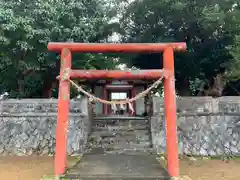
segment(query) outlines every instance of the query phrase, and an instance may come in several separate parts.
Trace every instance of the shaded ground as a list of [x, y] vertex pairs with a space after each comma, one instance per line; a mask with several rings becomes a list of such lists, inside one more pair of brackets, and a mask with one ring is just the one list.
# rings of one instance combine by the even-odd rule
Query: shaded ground
[[[53, 157], [40, 156], [36, 157], [32, 156], [28, 157], [12, 157], [8, 156], [6, 157], [0, 157], [0, 179], [15, 180], [38, 180], [44, 175], [53, 173]], [[195, 162], [187, 160], [181, 160], [181, 174], [190, 176], [194, 180], [240, 180], [240, 160], [232, 161], [228, 163], [224, 163], [223, 161], [219, 160], [199, 160]], [[73, 158], [69, 158], [68, 163], [69, 165], [73, 165], [76, 161], [76, 157], [71, 157]]]
[[96, 178], [105, 179], [111, 178], [118, 179], [155, 179], [153, 180], [160, 179], [168, 179], [168, 174], [164, 168], [162, 168], [157, 160], [155, 155], [140, 154], [136, 155], [119, 154], [93, 154], [89, 153], [91, 154], [86, 154], [82, 157], [80, 162], [75, 165], [74, 167], [69, 170], [66, 177], [76, 179], [81, 178], [85, 178], [98, 179]]

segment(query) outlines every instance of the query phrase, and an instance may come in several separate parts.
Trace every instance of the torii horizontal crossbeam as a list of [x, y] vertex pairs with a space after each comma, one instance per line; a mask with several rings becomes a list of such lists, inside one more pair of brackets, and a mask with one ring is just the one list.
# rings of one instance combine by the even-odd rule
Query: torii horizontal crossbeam
[[87, 79], [98, 80], [107, 79], [126, 80], [156, 80], [164, 76], [164, 70], [134, 70], [130, 71], [112, 70], [71, 70], [70, 73], [70, 77], [73, 78]]
[[137, 43], [127, 43], [123, 44], [117, 43], [66, 43], [56, 42], [52, 42], [48, 44], [48, 50], [56, 52], [60, 52], [63, 48], [67, 48], [68, 49], [72, 52], [96, 53], [116, 52], [135, 53], [152, 53], [163, 52], [166, 48], [171, 47], [175, 52], [178, 51], [185, 51], [186, 49], [186, 44], [185, 42], [173, 43]]

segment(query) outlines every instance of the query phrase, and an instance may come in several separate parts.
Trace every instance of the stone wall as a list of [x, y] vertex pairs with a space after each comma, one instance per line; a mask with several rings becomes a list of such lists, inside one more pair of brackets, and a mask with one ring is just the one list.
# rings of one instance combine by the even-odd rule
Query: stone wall
[[[99, 102], [97, 102], [95, 103], [95, 107], [94, 111], [96, 115], [102, 115], [103, 113], [103, 104]], [[102, 98], [103, 88], [103, 86], [95, 86], [94, 91], [94, 95], [97, 97]]]
[[[0, 155], [8, 155], [6, 154], [14, 155], [49, 154], [54, 154], [55, 150], [55, 134], [56, 130], [57, 108], [57, 99], [24, 99], [20, 100], [12, 99], [0, 101], [0, 119]], [[75, 100], [70, 102], [70, 109], [68, 129], [68, 145], [67, 150], [70, 155], [78, 154], [82, 152], [84, 148], [90, 131], [91, 123], [91, 113], [88, 107], [88, 100], [84, 98], [80, 100]]]
[[[136, 115], [142, 115], [145, 111], [145, 98], [143, 97], [136, 100]], [[144, 86], [136, 86], [136, 94], [138, 94], [144, 91]]]
[[[216, 99], [208, 97], [187, 97], [177, 99], [177, 110], [179, 114], [177, 124], [178, 122], [179, 153], [199, 155], [240, 155], [240, 97], [223, 97]], [[12, 99], [0, 101], [0, 154], [5, 155], [9, 154], [13, 155], [52, 154], [55, 152], [55, 138], [57, 111], [57, 99], [27, 99], [19, 100]], [[88, 105], [88, 101], [85, 97], [80, 100], [72, 100], [70, 109], [68, 133], [68, 154], [72, 155], [82, 153], [91, 130], [92, 116], [91, 110]], [[152, 141], [154, 146], [160, 154], [164, 152], [166, 146], [164, 112], [163, 100], [154, 96], [153, 103], [153, 115], [151, 118], [151, 125]]]
[[[205, 156], [209, 155], [213, 156], [224, 155], [240, 155], [240, 97], [223, 97], [215, 99], [208, 97], [186, 97], [177, 99], [177, 110], [178, 114], [177, 125], [179, 145], [179, 154], [203, 155]], [[166, 146], [164, 112], [163, 100], [154, 96], [153, 103], [154, 114], [151, 119], [152, 137], [153, 144], [159, 153], [165, 152]]]

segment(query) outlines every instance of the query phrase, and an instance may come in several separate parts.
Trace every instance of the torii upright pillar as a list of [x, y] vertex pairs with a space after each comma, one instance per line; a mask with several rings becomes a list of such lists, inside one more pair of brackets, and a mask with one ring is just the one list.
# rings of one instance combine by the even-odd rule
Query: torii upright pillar
[[[158, 76], [164, 76], [164, 98], [166, 125], [166, 133], [168, 165], [168, 171], [170, 176], [175, 177], [179, 176], [178, 142], [177, 134], [175, 89], [174, 66], [174, 57], [173, 55], [174, 51], [186, 51], [186, 43], [167, 43], [145, 44], [97, 44], [75, 43], [49, 43], [48, 48], [50, 51], [61, 52], [61, 65], [59, 90], [58, 113], [56, 137], [55, 171], [55, 175], [58, 176], [64, 174], [66, 165], [67, 133], [69, 102], [70, 99], [69, 94], [70, 84], [67, 78], [73, 78], [92, 79], [96, 78], [107, 79], [111, 78], [115, 79], [119, 78], [130, 79], [134, 78], [139, 79], [155, 79], [160, 77]], [[139, 74], [129, 72], [109, 71], [87, 71], [71, 70], [71, 52], [98, 53], [115, 52], [147, 53], [158, 53], [163, 52], [163, 69], [156, 73], [156, 71], [142, 72]]]
[[173, 49], [170, 47], [163, 52], [163, 65], [164, 69], [168, 71], [169, 75], [164, 77], [164, 107], [165, 111], [166, 127], [166, 136], [167, 152], [168, 172], [171, 176], [176, 177], [179, 175], [179, 170], [178, 149], [178, 140], [177, 136], [176, 109], [176, 101], [175, 88], [174, 67], [174, 54]]

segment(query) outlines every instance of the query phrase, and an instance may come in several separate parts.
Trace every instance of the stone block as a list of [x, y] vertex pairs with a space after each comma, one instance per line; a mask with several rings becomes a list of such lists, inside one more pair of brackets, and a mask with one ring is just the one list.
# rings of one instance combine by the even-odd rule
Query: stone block
[[[55, 149], [55, 143], [56, 121], [57, 117], [47, 116], [34, 116], [35, 113], [48, 113], [57, 112], [57, 100], [53, 99], [40, 99], [30, 100], [26, 99], [20, 100], [11, 99], [3, 102], [3, 112], [8, 113], [19, 115], [20, 112], [22, 116], [14, 116], [16, 117], [7, 116], [1, 117], [3, 121], [0, 121], [0, 135], [0, 154], [24, 155], [30, 155], [36, 152], [41, 154], [45, 154], [54, 153]], [[87, 121], [91, 121], [87, 118], [83, 119], [82, 117], [71, 117], [70, 115], [69, 121], [71, 126], [76, 128], [71, 132], [69, 132], [70, 136], [78, 137], [71, 140], [71, 137], [70, 138], [71, 143], [75, 141], [80, 144], [75, 146], [75, 151], [81, 151], [83, 145], [81, 139], [87, 138], [89, 132], [81, 132], [91, 129], [88, 127], [83, 127], [88, 125]], [[87, 98], [83, 99], [79, 101], [71, 101], [70, 106], [70, 112], [75, 113], [81, 112], [86, 114], [86, 117], [88, 112], [84, 106], [87, 106]], [[68, 149], [71, 149], [71, 144], [68, 144]]]
[[[205, 156], [206, 154], [211, 155], [222, 155], [227, 152], [231, 152], [237, 154], [236, 152], [240, 152], [239, 137], [240, 127], [238, 132], [238, 121], [240, 125], [240, 119], [236, 117], [232, 116], [190, 116], [185, 117], [180, 117], [178, 120], [178, 139], [180, 144], [183, 144], [183, 147], [179, 146], [185, 154], [201, 155]], [[223, 109], [219, 108], [219, 106], [225, 105], [225, 112], [238, 112], [239, 102], [240, 98], [232, 101], [228, 99], [224, 101], [222, 98], [217, 99], [213, 99], [208, 97], [200, 98], [199, 97], [193, 98], [187, 98], [177, 98], [177, 104], [180, 108], [179, 112], [206, 112], [208, 107], [209, 112], [216, 112]], [[166, 146], [161, 139], [165, 138], [165, 134], [159, 134], [160, 131], [163, 130], [164, 122], [158, 113], [154, 115], [151, 119], [151, 127], [152, 141], [155, 148]], [[158, 103], [163, 103], [163, 101], [157, 100], [155, 105], [158, 109], [164, 105], [156, 104]], [[235, 102], [235, 105], [230, 104]], [[230, 110], [230, 107], [234, 109]]]
[[4, 147], [1, 143], [0, 146], [0, 154], [4, 153]]
[[164, 113], [164, 104], [163, 106], [164, 102], [163, 99], [158, 97], [153, 97], [153, 114], [154, 114]]

